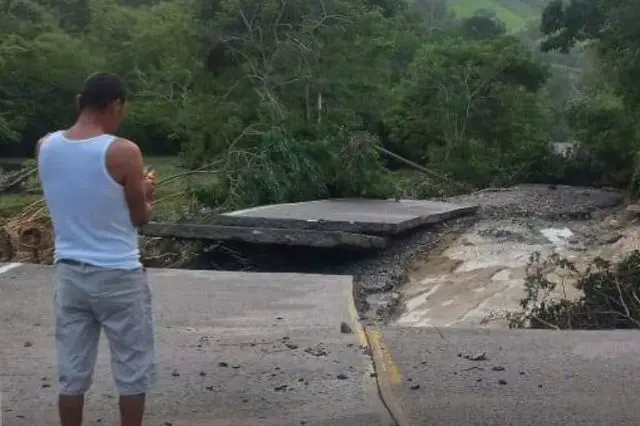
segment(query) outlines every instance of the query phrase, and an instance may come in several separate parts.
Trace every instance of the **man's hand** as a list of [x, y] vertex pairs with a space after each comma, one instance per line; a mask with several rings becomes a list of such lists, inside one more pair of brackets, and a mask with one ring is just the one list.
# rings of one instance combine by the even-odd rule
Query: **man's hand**
[[144, 180], [145, 188], [145, 195], [147, 202], [151, 202], [155, 200], [155, 191], [156, 187], [155, 170], [151, 169], [146, 172]]

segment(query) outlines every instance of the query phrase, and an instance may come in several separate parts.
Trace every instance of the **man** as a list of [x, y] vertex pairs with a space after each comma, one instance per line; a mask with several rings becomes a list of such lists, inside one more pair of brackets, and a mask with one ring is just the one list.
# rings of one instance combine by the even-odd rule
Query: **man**
[[141, 151], [132, 141], [112, 136], [125, 116], [126, 86], [117, 76], [109, 73], [97, 73], [90, 76], [78, 97], [79, 115], [75, 124], [69, 129], [52, 133], [39, 141], [37, 151], [39, 174], [55, 232], [55, 262], [56, 280], [54, 301], [56, 346], [60, 381], [59, 410], [61, 426], [81, 426], [85, 394], [91, 386], [101, 328], [105, 333], [110, 344], [112, 373], [119, 393], [121, 426], [141, 426], [146, 394], [156, 375], [154, 340], [151, 309], [151, 295], [144, 268], [140, 264], [137, 227], [150, 221], [155, 182], [144, 175]]

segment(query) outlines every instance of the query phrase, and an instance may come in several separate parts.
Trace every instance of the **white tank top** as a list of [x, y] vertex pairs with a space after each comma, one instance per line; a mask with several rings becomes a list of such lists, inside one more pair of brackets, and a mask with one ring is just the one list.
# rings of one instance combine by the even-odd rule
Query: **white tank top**
[[39, 174], [55, 233], [55, 252], [54, 261], [67, 260], [82, 262], [107, 269], [133, 270], [141, 267], [137, 231], [131, 220], [122, 185], [115, 181], [107, 169], [106, 156], [108, 148], [116, 138], [109, 134], [83, 140], [70, 140], [65, 138], [63, 131], [58, 131], [47, 136], [41, 145], [38, 157]]

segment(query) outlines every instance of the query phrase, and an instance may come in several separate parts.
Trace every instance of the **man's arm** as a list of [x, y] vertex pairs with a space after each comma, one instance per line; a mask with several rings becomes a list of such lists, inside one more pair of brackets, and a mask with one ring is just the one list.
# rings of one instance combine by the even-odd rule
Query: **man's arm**
[[129, 209], [132, 221], [135, 226], [142, 226], [148, 223], [152, 216], [152, 209], [148, 185], [145, 180], [143, 159], [142, 154], [138, 146], [134, 143], [128, 140], [119, 138], [110, 145], [107, 155], [107, 169], [112, 174], [113, 178], [123, 186], [125, 196]]

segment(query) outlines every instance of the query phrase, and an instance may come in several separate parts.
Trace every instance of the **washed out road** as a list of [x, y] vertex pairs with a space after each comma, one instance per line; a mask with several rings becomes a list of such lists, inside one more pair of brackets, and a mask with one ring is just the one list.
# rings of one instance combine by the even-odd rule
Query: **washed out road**
[[[159, 382], [149, 401], [147, 424], [163, 426], [221, 425], [457, 425], [461, 426], [490, 425], [628, 425], [640, 423], [640, 410], [635, 397], [640, 389], [637, 364], [640, 342], [637, 332], [543, 332], [499, 330], [463, 330], [401, 327], [363, 328], [357, 320], [352, 295], [351, 276], [240, 273], [201, 271], [150, 270], [155, 302], [160, 373]], [[2, 425], [56, 426], [56, 380], [51, 307], [53, 268], [34, 265], [0, 265], [0, 368]], [[86, 425], [117, 425], [115, 392], [110, 377], [108, 348], [103, 340], [94, 385], [88, 397]]]

